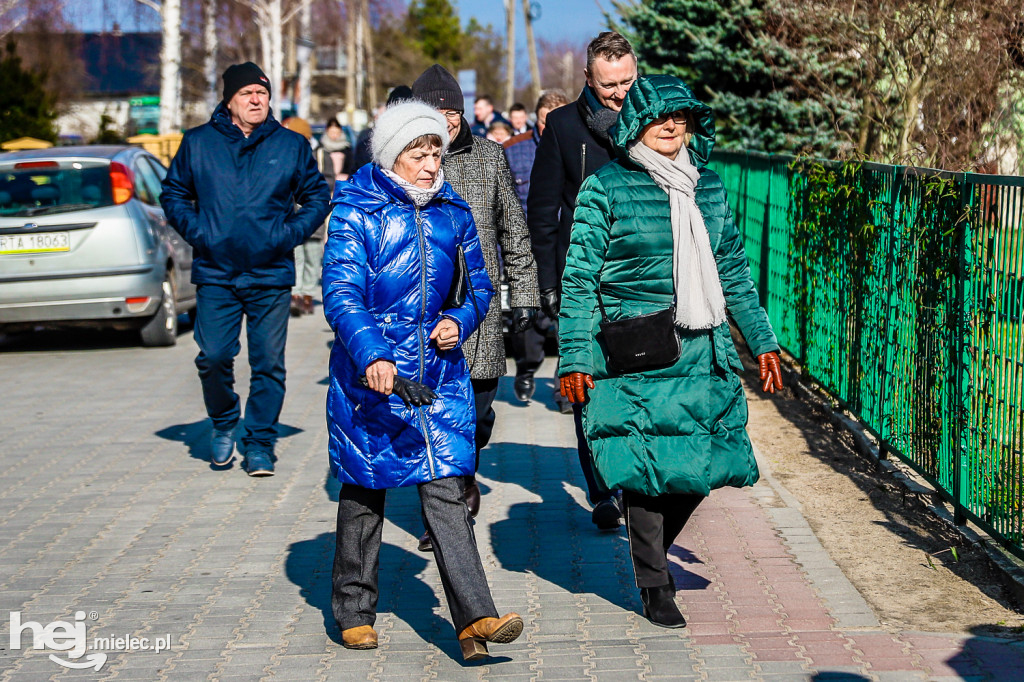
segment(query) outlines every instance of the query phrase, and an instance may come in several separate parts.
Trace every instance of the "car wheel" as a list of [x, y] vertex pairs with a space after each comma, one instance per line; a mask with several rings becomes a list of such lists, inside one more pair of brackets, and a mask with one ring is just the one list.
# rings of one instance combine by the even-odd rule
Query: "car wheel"
[[140, 334], [143, 345], [149, 347], [176, 345], [178, 328], [178, 320], [172, 275], [169, 271], [162, 284], [162, 298], [158, 310], [154, 316], [150, 318], [140, 330]]

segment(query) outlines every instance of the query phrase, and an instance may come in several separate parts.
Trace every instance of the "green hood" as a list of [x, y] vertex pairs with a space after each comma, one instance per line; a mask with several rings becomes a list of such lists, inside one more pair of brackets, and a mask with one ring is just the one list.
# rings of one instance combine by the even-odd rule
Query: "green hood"
[[697, 126], [688, 145], [693, 163], [699, 168], [706, 166], [715, 141], [715, 128], [713, 112], [710, 107], [697, 99], [687, 85], [679, 78], [668, 75], [640, 76], [628, 91], [617, 121], [609, 130], [612, 141], [619, 156], [628, 160], [627, 145], [639, 137], [642, 129], [653, 120], [664, 114], [682, 110], [691, 111]]

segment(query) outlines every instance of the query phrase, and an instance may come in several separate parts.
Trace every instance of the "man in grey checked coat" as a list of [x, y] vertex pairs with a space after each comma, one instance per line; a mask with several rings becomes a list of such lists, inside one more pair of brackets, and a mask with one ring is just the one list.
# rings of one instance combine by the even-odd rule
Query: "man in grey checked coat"
[[[512, 309], [512, 332], [522, 331], [530, 325], [540, 305], [536, 268], [525, 218], [503, 150], [499, 144], [473, 135], [465, 118], [463, 93], [456, 79], [440, 65], [435, 64], [418, 77], [412, 87], [414, 97], [434, 107], [446, 117], [451, 142], [442, 162], [445, 178], [471, 208], [483, 251], [488, 274], [496, 291], [500, 289], [502, 266], [509, 285], [509, 302]], [[506, 365], [500, 304], [496, 296], [482, 325], [463, 345], [463, 351], [470, 368], [477, 409], [476, 444], [478, 465], [480, 452], [489, 440], [496, 416], [491, 406], [497, 392], [499, 378], [506, 373]], [[465, 498], [474, 517], [479, 509], [479, 490], [474, 479], [467, 481]], [[428, 544], [421, 542], [420, 550], [429, 551]]]

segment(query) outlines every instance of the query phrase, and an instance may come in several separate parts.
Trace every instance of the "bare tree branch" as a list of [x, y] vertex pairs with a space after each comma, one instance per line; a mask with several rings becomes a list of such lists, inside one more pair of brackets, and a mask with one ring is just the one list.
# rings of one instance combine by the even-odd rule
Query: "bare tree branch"
[[158, 13], [161, 13], [162, 6], [153, 0], [136, 0], [136, 2], [152, 9]]

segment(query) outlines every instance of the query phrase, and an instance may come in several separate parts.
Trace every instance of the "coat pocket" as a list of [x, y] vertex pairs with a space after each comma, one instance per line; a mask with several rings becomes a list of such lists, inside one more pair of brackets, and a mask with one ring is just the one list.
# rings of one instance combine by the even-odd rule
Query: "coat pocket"
[[743, 366], [731, 337], [728, 324], [723, 324], [714, 329], [712, 333], [714, 356], [714, 362], [716, 369], [724, 372], [731, 368], [736, 372], [742, 372]]

